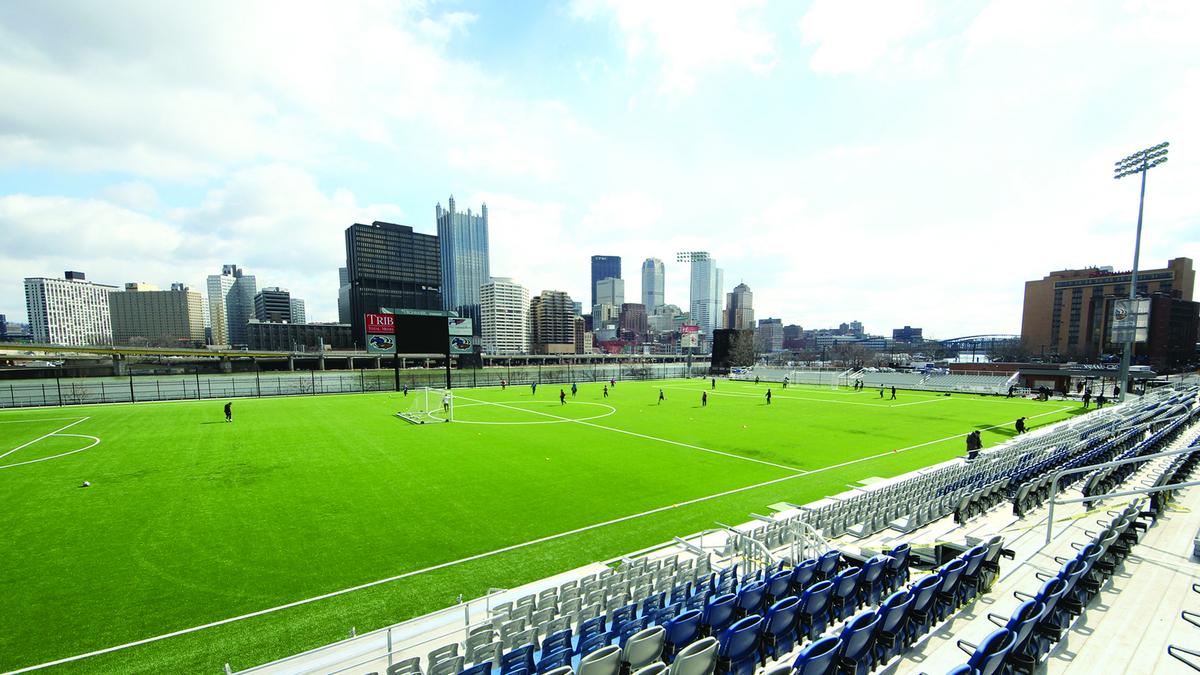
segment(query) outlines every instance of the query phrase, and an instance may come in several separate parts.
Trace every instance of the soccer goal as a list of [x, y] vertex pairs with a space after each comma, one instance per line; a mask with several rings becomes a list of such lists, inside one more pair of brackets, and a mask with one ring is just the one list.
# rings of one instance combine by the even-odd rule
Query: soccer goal
[[453, 421], [454, 406], [454, 398], [449, 390], [436, 388], [424, 387], [409, 390], [407, 397], [407, 408], [396, 413], [397, 417], [414, 424], [421, 424], [433, 422], [448, 422]]

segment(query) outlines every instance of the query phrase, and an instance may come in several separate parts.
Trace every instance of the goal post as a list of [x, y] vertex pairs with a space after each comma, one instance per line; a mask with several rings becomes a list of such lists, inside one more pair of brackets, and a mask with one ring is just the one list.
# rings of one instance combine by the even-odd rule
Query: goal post
[[397, 417], [414, 424], [421, 424], [437, 422], [449, 422], [454, 420], [454, 398], [449, 390], [440, 388], [423, 387], [409, 390], [405, 408], [396, 413]]

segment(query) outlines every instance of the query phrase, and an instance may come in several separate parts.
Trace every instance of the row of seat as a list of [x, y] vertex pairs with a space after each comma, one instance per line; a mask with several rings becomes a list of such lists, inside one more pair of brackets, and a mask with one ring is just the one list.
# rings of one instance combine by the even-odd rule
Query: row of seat
[[1035, 594], [1014, 593], [1021, 604], [1008, 615], [989, 614], [988, 619], [1000, 627], [977, 645], [959, 639], [958, 646], [971, 655], [968, 662], [950, 672], [954, 674], [990, 675], [1001, 672], [1031, 674], [1038, 670], [1056, 643], [1060, 641], [1075, 620], [1085, 612], [1087, 607], [1121, 565], [1149, 525], [1139, 520], [1147, 515], [1135, 503], [1118, 512], [1110, 512], [1112, 519], [1097, 532], [1087, 534], [1092, 538], [1084, 544], [1072, 544], [1078, 551], [1073, 557], [1055, 559], [1062, 567], [1054, 574], [1037, 573], [1037, 578], [1045, 583]]

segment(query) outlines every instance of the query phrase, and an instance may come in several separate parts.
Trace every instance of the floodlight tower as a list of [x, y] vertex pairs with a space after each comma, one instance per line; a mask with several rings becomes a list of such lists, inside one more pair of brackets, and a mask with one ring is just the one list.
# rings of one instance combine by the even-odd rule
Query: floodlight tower
[[[1148, 170], [1167, 161], [1169, 142], [1165, 142], [1134, 153], [1114, 163], [1114, 178], [1117, 179], [1141, 173], [1141, 186], [1133, 263], [1129, 291], [1129, 297], [1131, 310], [1137, 293], [1137, 281], [1146, 179]], [[1121, 387], [1120, 401], [1124, 402], [1128, 388], [1129, 369], [1136, 331], [1136, 324], [1134, 330], [1128, 333], [1124, 344], [1118, 379]]]

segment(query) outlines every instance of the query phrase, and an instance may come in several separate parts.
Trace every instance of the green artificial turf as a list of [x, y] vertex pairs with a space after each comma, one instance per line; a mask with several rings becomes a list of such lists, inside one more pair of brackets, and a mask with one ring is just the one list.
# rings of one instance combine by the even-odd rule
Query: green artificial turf
[[219, 672], [226, 662], [237, 670], [382, 626], [483, 594], [489, 587], [510, 587], [727, 522], [738, 522], [778, 501], [805, 502], [844, 491], [865, 478], [893, 476], [964, 453], [964, 433], [979, 428], [987, 446], [1006, 440], [1018, 415], [1034, 428], [1079, 412], [1059, 402], [900, 391], [898, 400], [878, 399], [878, 392], [771, 385], [775, 400], [766, 405], [766, 384], [720, 381], [701, 408], [708, 379], [619, 383], [605, 399], [600, 384], [588, 383], [560, 406], [557, 385], [522, 387], [456, 390], [456, 424], [410, 425], [393, 416], [412, 401], [394, 393], [235, 400], [233, 424], [223, 422], [222, 400], [4, 411], [0, 416], [0, 454], [42, 438], [1, 458], [0, 573], [6, 598], [0, 611], [0, 671], [18, 668], [203, 624], [657, 509], [679, 506], [419, 574], [338, 597], [61, 666], [64, 672]]

